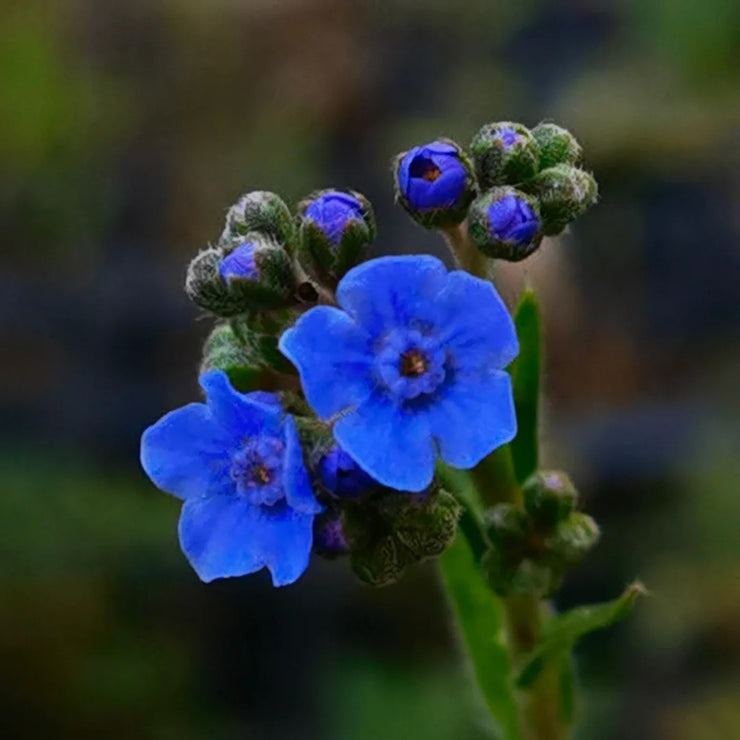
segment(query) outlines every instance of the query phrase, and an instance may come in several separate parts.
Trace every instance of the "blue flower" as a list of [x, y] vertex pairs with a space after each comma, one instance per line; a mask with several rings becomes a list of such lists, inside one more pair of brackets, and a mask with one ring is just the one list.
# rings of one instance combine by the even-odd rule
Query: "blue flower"
[[429, 485], [434, 475], [435, 453], [454, 467], [471, 468], [494, 449], [514, 438], [516, 427], [510, 378], [502, 369], [518, 354], [518, 344], [513, 323], [504, 305], [491, 284], [459, 270], [448, 273], [441, 261], [431, 256], [381, 257], [354, 268], [340, 282], [337, 293], [338, 308], [322, 306], [309, 310], [280, 339], [280, 349], [297, 366], [307, 400], [323, 420], [339, 417], [333, 428], [336, 441], [371, 476], [384, 485], [401, 490], [422, 491]]
[[398, 164], [397, 176], [399, 190], [410, 209], [421, 211], [448, 208], [457, 206], [468, 190], [469, 169], [462, 160], [459, 148], [453, 144], [443, 141], [436, 141], [425, 145], [414, 147], [403, 155]]
[[259, 279], [259, 271], [255, 259], [255, 252], [256, 246], [253, 242], [245, 241], [224, 257], [219, 266], [219, 273], [222, 279], [227, 282], [234, 278], [244, 278], [254, 280]]
[[351, 497], [359, 495], [378, 485], [351, 457], [348, 453], [336, 444], [319, 461], [319, 474], [322, 482], [329, 492], [340, 497]]
[[208, 582], [217, 578], [246, 575], [267, 566], [276, 587], [294, 582], [306, 569], [312, 544], [313, 517], [322, 510], [314, 496], [304, 464], [298, 435], [292, 417], [283, 413], [275, 395], [263, 393], [242, 394], [234, 390], [224, 372], [215, 370], [201, 375], [200, 382], [207, 395], [207, 403], [193, 403], [169, 413], [144, 432], [141, 444], [141, 465], [157, 487], [184, 500], [179, 526], [179, 534], [182, 550], [202, 580]]
[[337, 247], [347, 226], [352, 223], [362, 223], [364, 219], [364, 211], [362, 203], [353, 195], [338, 191], [325, 191], [309, 202], [304, 213], [304, 219], [313, 222], [326, 236], [334, 247]]
[[530, 205], [523, 199], [513, 194], [506, 194], [501, 198], [492, 202], [488, 209], [487, 214], [490, 231], [494, 237], [501, 240], [518, 244], [524, 244], [529, 243], [541, 227], [541, 223]]

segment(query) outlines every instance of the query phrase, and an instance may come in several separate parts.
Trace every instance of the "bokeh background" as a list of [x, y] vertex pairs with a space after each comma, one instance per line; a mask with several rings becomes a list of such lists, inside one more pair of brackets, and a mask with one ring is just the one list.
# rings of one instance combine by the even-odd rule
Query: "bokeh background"
[[360, 189], [376, 204], [380, 252], [444, 250], [437, 238], [412, 225], [393, 204], [389, 163], [393, 153], [444, 134], [465, 142], [489, 120], [556, 121], [574, 130], [601, 185], [602, 201], [565, 236], [549, 242], [526, 264], [499, 269], [499, 288], [511, 304], [524, 278], [540, 289], [547, 315], [545, 461], [571, 471], [605, 534], [595, 553], [567, 580], [559, 606], [614, 597], [632, 578], [640, 577], [653, 592], [630, 621], [584, 642], [577, 653], [583, 693], [579, 738], [740, 738], [740, 431], [738, 424], [740, 237], [740, 5], [730, 0], [376, 0], [113, 0], [6, 0], [0, 12], [0, 215], [3, 237], [0, 295], [0, 737], [60, 737], [366, 740], [408, 738], [471, 740], [488, 737], [486, 720], [461, 663], [433, 564], [416, 568], [398, 585], [377, 592], [354, 582], [345, 563], [315, 562], [295, 587], [273, 591], [265, 574], [203, 586], [177, 550], [178, 502], [154, 490], [138, 467], [139, 433], [162, 413], [195, 398], [200, 345], [209, 328], [181, 291], [186, 263], [204, 243], [219, 236], [225, 208], [247, 189], [276, 189], [292, 202], [318, 186]]

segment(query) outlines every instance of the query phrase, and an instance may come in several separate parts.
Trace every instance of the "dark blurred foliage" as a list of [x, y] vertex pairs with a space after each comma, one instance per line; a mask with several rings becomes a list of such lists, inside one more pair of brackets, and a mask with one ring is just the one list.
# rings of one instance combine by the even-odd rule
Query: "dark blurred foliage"
[[202, 244], [218, 236], [225, 208], [245, 189], [276, 189], [293, 201], [318, 186], [354, 187], [373, 199], [380, 224], [379, 252], [442, 251], [440, 240], [412, 225], [392, 203], [389, 157], [407, 147], [445, 133], [465, 143], [486, 120], [551, 118], [576, 132], [601, 185], [602, 203], [565, 235], [522, 265], [498, 267], [499, 286], [512, 303], [524, 278], [537, 285], [545, 303], [547, 342], [546, 461], [571, 471], [605, 534], [593, 556], [567, 582], [559, 606], [614, 596], [628, 580], [641, 576], [652, 592], [631, 621], [586, 641], [579, 651], [584, 738], [729, 738], [740, 734], [739, 457], [737, 379], [740, 369], [739, 244], [740, 6], [730, 0], [502, 0], [357, 2], [325, 0], [176, 2], [6, 0], [0, 13], [0, 208], [4, 235], [0, 276], [1, 405], [0, 528], [0, 737], [302, 738], [484, 738], [486, 723], [457, 655], [433, 565], [418, 568], [393, 588], [374, 592], [354, 583], [345, 564], [316, 562], [295, 588], [272, 590], [265, 575], [202, 586], [178, 552], [175, 528], [179, 505], [153, 489], [138, 468], [139, 432], [164, 412], [195, 397], [199, 346], [208, 328], [180, 291], [186, 263]]

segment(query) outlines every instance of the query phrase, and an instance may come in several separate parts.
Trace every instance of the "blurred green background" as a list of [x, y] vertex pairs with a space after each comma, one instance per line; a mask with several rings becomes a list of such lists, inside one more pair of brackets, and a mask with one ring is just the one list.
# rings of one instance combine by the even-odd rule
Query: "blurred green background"
[[565, 236], [549, 242], [527, 263], [499, 268], [499, 289], [512, 304], [524, 278], [538, 286], [544, 302], [547, 339], [545, 461], [570, 470], [605, 533], [599, 548], [567, 581], [558, 606], [609, 598], [638, 576], [653, 592], [630, 621], [585, 641], [577, 653], [583, 693], [579, 738], [740, 738], [740, 437], [737, 381], [740, 364], [740, 177], [740, 5], [732, 0], [376, 0], [112, 0], [5, 0], [0, 14], [0, 215], [4, 237], [0, 273], [0, 435], [0, 738], [58, 737], [371, 740], [488, 738], [487, 722], [456, 647], [433, 563], [416, 569], [395, 586], [375, 592], [354, 582], [345, 563], [315, 562], [295, 587], [273, 591], [266, 574], [203, 586], [179, 553], [176, 536], [178, 502], [154, 490], [138, 467], [138, 435], [163, 412], [195, 398], [200, 345], [209, 327], [180, 290], [187, 261], [220, 230], [225, 209], [244, 190], [273, 188], [292, 201], [320, 186], [354, 187], [368, 195], [377, 208], [380, 252], [441, 251], [440, 240], [410, 223], [393, 204], [388, 161], [395, 152], [444, 134], [465, 143], [486, 120], [554, 120], [577, 133], [601, 186], [602, 202]]

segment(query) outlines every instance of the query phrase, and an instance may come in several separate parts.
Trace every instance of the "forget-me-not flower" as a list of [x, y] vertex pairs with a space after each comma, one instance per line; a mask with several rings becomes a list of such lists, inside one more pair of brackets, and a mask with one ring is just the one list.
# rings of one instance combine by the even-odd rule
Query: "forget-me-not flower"
[[492, 284], [461, 271], [448, 272], [441, 261], [431, 256], [394, 256], [369, 261], [351, 270], [340, 282], [337, 292], [338, 308], [322, 306], [309, 310], [280, 339], [280, 349], [298, 368], [306, 398], [322, 420], [339, 417], [334, 426], [334, 438], [365, 471], [383, 485], [402, 490], [423, 491], [433, 479], [436, 454], [454, 467], [471, 468], [498, 446], [514, 438], [516, 426], [510, 378], [503, 370], [516, 355], [519, 348], [512, 320]]
[[322, 510], [315, 498], [304, 463], [297, 431], [292, 416], [284, 414], [274, 394], [259, 392], [244, 394], [234, 391], [224, 371], [214, 370], [201, 375], [200, 382], [207, 396], [207, 403], [192, 403], [167, 414], [143, 433], [141, 444], [141, 463], [148, 476], [159, 488], [184, 500], [179, 526], [179, 534], [182, 550], [202, 580], [207, 582], [217, 578], [246, 575], [267, 566], [276, 587], [294, 582], [306, 569], [312, 544], [313, 517]]

